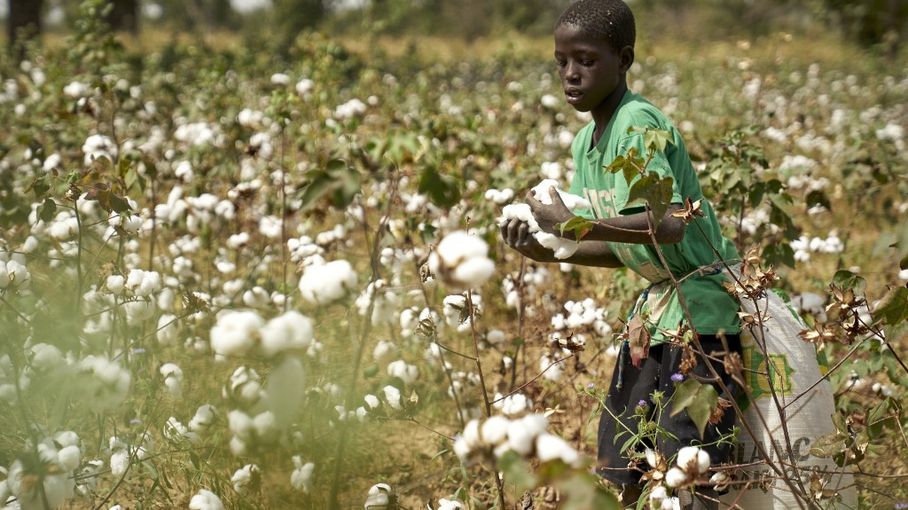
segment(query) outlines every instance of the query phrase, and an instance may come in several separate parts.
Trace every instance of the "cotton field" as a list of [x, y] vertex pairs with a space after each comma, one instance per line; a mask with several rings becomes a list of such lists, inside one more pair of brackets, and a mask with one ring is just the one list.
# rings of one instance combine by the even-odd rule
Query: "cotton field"
[[[612, 490], [589, 473], [595, 459], [595, 426], [631, 305], [644, 282], [627, 271], [538, 264], [507, 248], [497, 234], [501, 218], [527, 218], [526, 192], [548, 200], [548, 187], [567, 189], [573, 169], [569, 148], [575, 132], [590, 120], [565, 106], [549, 52], [518, 48], [447, 62], [368, 49], [357, 52], [324, 35], [301, 36], [289, 59], [243, 49], [220, 50], [177, 44], [136, 57], [109, 39], [73, 39], [71, 46], [34, 53], [18, 66], [4, 60], [0, 100], [0, 504], [7, 508], [360, 508], [482, 509], [534, 500], [537, 508], [553, 508], [557, 501], [590, 501], [617, 509]], [[908, 66], [844, 66], [797, 50], [810, 42], [779, 36], [764, 45], [728, 44], [718, 53], [640, 51], [628, 84], [662, 108], [682, 131], [704, 187], [730, 239], [780, 275], [776, 283], [817, 332], [809, 338], [827, 358], [843, 434], [827, 454], [849, 457], [863, 506], [879, 509], [908, 497], [898, 481], [908, 475], [904, 409], [906, 343], [899, 289], [908, 283], [908, 178]], [[729, 484], [741, 474], [716, 468], [694, 447], [669, 460], [649, 449], [638, 461], [656, 472], [645, 505], [673, 509], [686, 489], [702, 481]], [[577, 243], [537, 231], [533, 234], [561, 260], [573, 253]], [[828, 284], [849, 275], [862, 278], [858, 297], [837, 295]], [[829, 331], [850, 310], [868, 326], [843, 336]], [[814, 489], [820, 508], [835, 508], [835, 499]]]

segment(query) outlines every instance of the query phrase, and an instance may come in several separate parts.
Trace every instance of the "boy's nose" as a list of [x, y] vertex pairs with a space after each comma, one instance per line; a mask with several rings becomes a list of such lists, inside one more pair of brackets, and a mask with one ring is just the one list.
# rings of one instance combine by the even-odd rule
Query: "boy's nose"
[[566, 81], [573, 82], [579, 81], [580, 77], [578, 68], [576, 64], [568, 64], [568, 65], [565, 71], [564, 77]]

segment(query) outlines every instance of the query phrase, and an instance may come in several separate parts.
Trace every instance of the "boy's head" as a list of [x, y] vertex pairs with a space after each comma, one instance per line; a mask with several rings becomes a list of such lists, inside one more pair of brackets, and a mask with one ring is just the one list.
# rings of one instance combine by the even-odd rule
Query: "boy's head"
[[555, 26], [556, 31], [561, 25], [571, 25], [577, 28], [582, 35], [592, 39], [605, 40], [614, 50], [619, 51], [625, 47], [634, 48], [636, 34], [634, 17], [632, 11], [623, 0], [578, 0], [569, 6], [560, 16]]
[[621, 0], [578, 0], [567, 8], [559, 18], [555, 26], [555, 57], [567, 101], [578, 111], [596, 111], [613, 94], [625, 90], [626, 74], [634, 59], [635, 28], [634, 17], [629, 7]]

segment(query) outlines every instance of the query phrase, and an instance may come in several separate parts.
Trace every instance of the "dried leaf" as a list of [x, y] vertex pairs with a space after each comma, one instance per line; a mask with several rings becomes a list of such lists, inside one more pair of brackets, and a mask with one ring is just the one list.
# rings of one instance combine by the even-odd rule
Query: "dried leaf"
[[647, 358], [651, 339], [651, 335], [641, 314], [636, 314], [628, 323], [627, 328], [628, 340], [632, 363], [635, 367], [640, 368], [643, 359]]

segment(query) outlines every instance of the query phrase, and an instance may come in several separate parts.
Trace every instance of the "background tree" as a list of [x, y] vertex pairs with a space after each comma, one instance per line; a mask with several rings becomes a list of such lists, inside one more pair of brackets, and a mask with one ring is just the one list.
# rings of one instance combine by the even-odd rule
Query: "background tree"
[[26, 42], [36, 38], [40, 35], [42, 28], [42, 20], [41, 20], [43, 0], [9, 0], [9, 11], [7, 19], [7, 39], [9, 43], [9, 47], [17, 59], [23, 59]]
[[111, 0], [112, 8], [107, 17], [107, 21], [115, 31], [124, 31], [136, 34], [139, 28], [139, 9], [137, 0]]

